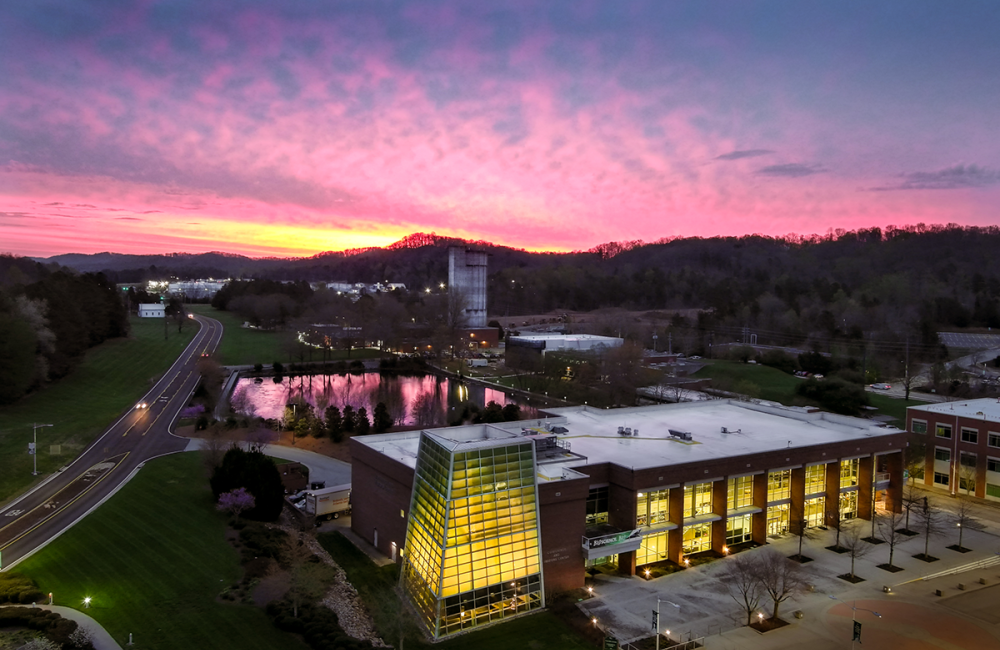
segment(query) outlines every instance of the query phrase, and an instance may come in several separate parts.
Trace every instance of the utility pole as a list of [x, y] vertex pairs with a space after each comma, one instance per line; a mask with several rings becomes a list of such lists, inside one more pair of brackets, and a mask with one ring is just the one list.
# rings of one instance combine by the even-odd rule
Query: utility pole
[[668, 331], [668, 354], [672, 354], [672, 333]]
[[33, 470], [32, 475], [37, 476], [38, 475], [37, 466], [37, 428], [52, 427], [52, 424], [33, 424], [33, 442], [30, 447], [30, 452], [33, 457]]
[[905, 399], [909, 401], [911, 383], [910, 379], [909, 366], [909, 336], [907, 336], [906, 342], [905, 373], [904, 383], [905, 393]]

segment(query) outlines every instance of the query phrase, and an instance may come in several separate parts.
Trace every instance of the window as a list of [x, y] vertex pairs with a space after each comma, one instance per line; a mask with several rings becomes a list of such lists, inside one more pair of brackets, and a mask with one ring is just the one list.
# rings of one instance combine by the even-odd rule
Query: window
[[825, 497], [821, 496], [816, 498], [806, 500], [804, 504], [804, 517], [806, 521], [806, 527], [811, 528], [818, 527], [824, 525], [825, 517]]
[[636, 555], [636, 564], [640, 566], [667, 559], [668, 531], [662, 531], [654, 534], [644, 535], [642, 539], [642, 545]]
[[950, 439], [952, 436], [952, 429], [951, 425], [937, 424], [935, 432], [937, 437], [945, 438]]
[[812, 494], [821, 493], [826, 491], [826, 465], [821, 464], [806, 467], [805, 474], [805, 494]]
[[939, 461], [950, 462], [951, 459], [950, 454], [950, 450], [943, 448], [939, 447], [935, 449], [935, 460]]
[[586, 525], [606, 524], [608, 521], [608, 487], [590, 488], [588, 498], [586, 504]]
[[949, 486], [949, 478], [948, 474], [938, 472], [934, 472], [934, 484], [944, 486]]
[[987, 471], [996, 472], [1000, 472], [1000, 459], [992, 458], [988, 458], [987, 463]]
[[767, 508], [767, 534], [770, 536], [781, 535], [787, 533], [789, 528], [790, 504], [781, 504]]
[[841, 488], [854, 486], [858, 485], [860, 459], [841, 460], [841, 477], [840, 486]]
[[734, 510], [753, 505], [753, 476], [742, 476], [728, 479], [728, 494], [727, 501], [729, 510]]
[[684, 485], [684, 508], [683, 517], [694, 517], [712, 513], [712, 483], [691, 484]]
[[974, 492], [976, 488], [976, 482], [974, 478], [959, 477], [959, 486], [961, 490], [965, 490], [967, 494]]
[[996, 447], [1000, 448], [1000, 434], [990, 432], [988, 436], [988, 445], [991, 447]]
[[986, 488], [986, 496], [995, 497], [1000, 497], [1000, 485], [992, 484], [987, 483]]
[[853, 491], [840, 494], [840, 516], [842, 520], [854, 519], [857, 515], [858, 505], [858, 492]]
[[918, 420], [911, 420], [911, 429], [912, 433], [917, 434], [925, 434], [927, 431], [927, 425], [926, 421]]
[[968, 467], [975, 468], [977, 456], [975, 454], [961, 453], [960, 456], [960, 464], [964, 467]]
[[790, 483], [791, 469], [768, 473], [768, 502], [771, 502], [790, 498]]
[[683, 540], [682, 544], [684, 554], [690, 554], [709, 550], [711, 547], [711, 523], [704, 523], [685, 527], [683, 533]]
[[727, 530], [726, 543], [731, 546], [752, 540], [752, 516], [748, 514], [739, 516], [731, 517], [727, 521]]
[[662, 489], [638, 494], [636, 522], [638, 526], [653, 526], [669, 522], [669, 489]]
[[963, 427], [961, 430], [961, 441], [963, 442], [975, 444], [978, 442], [978, 430], [966, 428]]

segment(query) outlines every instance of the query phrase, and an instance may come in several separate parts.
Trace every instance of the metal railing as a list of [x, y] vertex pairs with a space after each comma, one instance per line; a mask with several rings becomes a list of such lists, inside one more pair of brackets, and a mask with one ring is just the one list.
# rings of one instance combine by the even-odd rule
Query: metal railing
[[705, 637], [700, 637], [673, 645], [663, 647], [661, 650], [695, 650], [693, 649], [704, 647]]

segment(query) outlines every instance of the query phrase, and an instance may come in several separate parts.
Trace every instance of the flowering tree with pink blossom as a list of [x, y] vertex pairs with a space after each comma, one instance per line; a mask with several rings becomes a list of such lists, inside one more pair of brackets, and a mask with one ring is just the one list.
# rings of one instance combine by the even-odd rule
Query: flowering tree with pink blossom
[[219, 498], [217, 506], [217, 510], [230, 512], [238, 520], [241, 513], [247, 510], [254, 508], [256, 504], [254, 496], [244, 488], [240, 487], [228, 492], [222, 493]]

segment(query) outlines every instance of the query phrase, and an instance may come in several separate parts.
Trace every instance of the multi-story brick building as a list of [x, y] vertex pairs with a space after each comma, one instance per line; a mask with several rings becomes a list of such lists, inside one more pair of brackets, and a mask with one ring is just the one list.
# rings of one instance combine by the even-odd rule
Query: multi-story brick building
[[960, 492], [1000, 502], [1000, 399], [986, 398], [915, 406], [907, 408], [907, 430], [925, 441], [924, 484], [929, 487], [946, 490], [953, 494]]
[[837, 525], [846, 518], [870, 518], [877, 507], [900, 511], [906, 432], [869, 421], [800, 408], [770, 407], [726, 400], [610, 410], [579, 407], [549, 410], [543, 419], [352, 438], [353, 530], [393, 559], [403, 559], [404, 587], [435, 637], [545, 605], [545, 594], [583, 586], [587, 568], [603, 563], [631, 576], [658, 562], [682, 563], [687, 556], [702, 553], [727, 554], [729, 547], [808, 527]]

